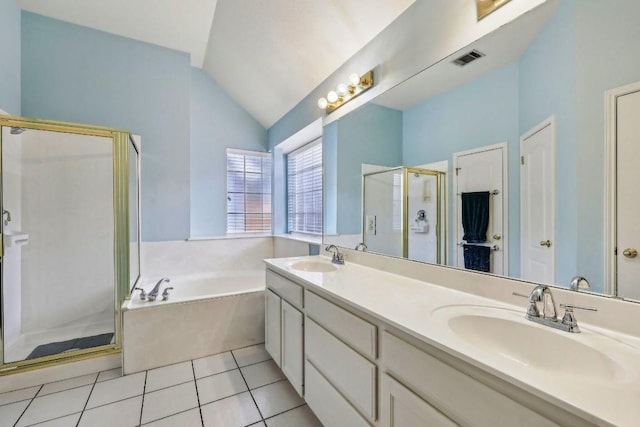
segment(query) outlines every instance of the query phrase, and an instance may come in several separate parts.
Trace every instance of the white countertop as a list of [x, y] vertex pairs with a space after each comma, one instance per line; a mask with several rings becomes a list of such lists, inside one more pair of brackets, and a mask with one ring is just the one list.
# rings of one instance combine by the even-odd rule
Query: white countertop
[[[524, 298], [521, 306], [510, 305], [503, 302], [451, 289], [349, 262], [342, 266], [337, 266], [337, 271], [325, 273], [298, 271], [290, 267], [297, 260], [321, 260], [327, 262], [327, 257], [272, 258], [264, 261], [268, 267], [306, 285], [311, 289], [318, 288], [336, 298], [476, 367], [494, 375], [548, 402], [598, 425], [631, 426], [640, 425], [640, 338], [584, 324], [579, 321], [582, 333], [572, 334], [524, 320], [527, 304]], [[442, 308], [449, 306], [469, 306], [469, 313], [484, 310], [480, 306], [504, 309], [506, 315], [559, 335], [564, 339], [574, 340], [597, 349], [613, 360], [617, 366], [615, 380], [605, 382], [587, 372], [567, 372], [556, 369], [539, 369], [495, 352], [486, 351], [457, 336], [448, 326]], [[579, 359], [582, 355], [567, 353], [566, 349], [557, 348], [557, 358]]]

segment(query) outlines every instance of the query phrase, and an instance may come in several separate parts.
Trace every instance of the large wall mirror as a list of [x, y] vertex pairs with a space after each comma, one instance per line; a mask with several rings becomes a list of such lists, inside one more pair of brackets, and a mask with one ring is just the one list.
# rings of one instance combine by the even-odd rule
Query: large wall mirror
[[[397, 243], [416, 250], [412, 253], [397, 248], [367, 247], [369, 251], [566, 287], [576, 275], [586, 277], [593, 292], [640, 300], [640, 224], [633, 204], [638, 197], [640, 154], [635, 154], [640, 144], [640, 58], [636, 54], [640, 28], [633, 19], [640, 14], [640, 2], [624, 0], [615, 3], [592, 0], [550, 0], [326, 126], [322, 135], [325, 148], [325, 199], [324, 242], [353, 249], [357, 243], [385, 233], [380, 224], [401, 227], [407, 241]], [[404, 167], [439, 172], [443, 182], [441, 190], [410, 173], [386, 180], [388, 189], [374, 192], [385, 210], [371, 212], [366, 180], [373, 173], [380, 178]], [[409, 200], [418, 200], [424, 207], [411, 208]]]

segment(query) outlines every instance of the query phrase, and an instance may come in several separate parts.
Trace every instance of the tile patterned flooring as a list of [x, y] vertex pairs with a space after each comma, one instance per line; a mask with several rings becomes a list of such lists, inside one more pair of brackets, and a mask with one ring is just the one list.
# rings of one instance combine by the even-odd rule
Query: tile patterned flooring
[[120, 368], [0, 394], [0, 425], [18, 427], [35, 425], [41, 427], [132, 427], [139, 426], [162, 427], [243, 427], [247, 426], [266, 427], [323, 427], [289, 383], [265, 350], [263, 345], [257, 345], [122, 377]]

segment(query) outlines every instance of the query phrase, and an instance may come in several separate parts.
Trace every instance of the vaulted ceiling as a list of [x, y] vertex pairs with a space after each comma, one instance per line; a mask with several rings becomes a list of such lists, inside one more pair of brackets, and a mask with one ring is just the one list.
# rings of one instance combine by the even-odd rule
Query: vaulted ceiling
[[[364, 0], [111, 0], [18, 0], [18, 4], [25, 10], [68, 22], [189, 53], [193, 67], [203, 68], [213, 78], [247, 111], [267, 128], [279, 119], [412, 4], [416, 0], [386, 0], [380, 3]], [[353, 70], [361, 73], [368, 70]]]

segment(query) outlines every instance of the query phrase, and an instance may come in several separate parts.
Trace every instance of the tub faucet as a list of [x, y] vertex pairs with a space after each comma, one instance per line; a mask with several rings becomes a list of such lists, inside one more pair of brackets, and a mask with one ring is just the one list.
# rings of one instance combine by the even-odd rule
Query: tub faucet
[[160, 286], [163, 284], [161, 283], [170, 282], [169, 278], [166, 277], [159, 280], [154, 287], [147, 295], [148, 301], [152, 302], [155, 301], [160, 291]]
[[361, 242], [355, 246], [355, 250], [358, 251], [360, 249], [364, 252], [366, 251], [368, 247], [367, 246], [365, 243]]
[[344, 265], [344, 255], [339, 252], [338, 248], [334, 245], [333, 244], [326, 247], [324, 250], [330, 252], [333, 248], [334, 252], [332, 258], [332, 263], [340, 265]]
[[6, 214], [6, 219], [4, 220], [4, 224], [6, 227], [11, 220], [12, 222], [11, 214], [8, 210], [4, 209], [2, 210], [2, 214], [3, 218]]

